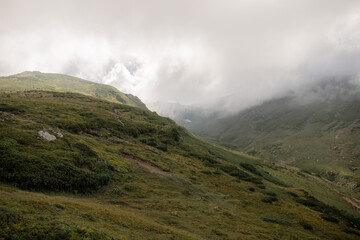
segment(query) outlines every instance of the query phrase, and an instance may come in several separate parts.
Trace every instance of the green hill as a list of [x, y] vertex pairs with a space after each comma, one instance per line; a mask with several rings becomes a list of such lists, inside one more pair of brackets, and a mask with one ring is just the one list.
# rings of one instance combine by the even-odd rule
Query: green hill
[[200, 140], [172, 121], [147, 110], [79, 94], [49, 91], [0, 92], [0, 239], [243, 239], [358, 239], [360, 232], [360, 224], [357, 199], [359, 194], [294, 168], [289, 168], [270, 163], [213, 145]]
[[36, 72], [26, 72], [6, 77], [0, 77], [0, 91], [18, 91], [41, 90], [47, 91], [68, 92], [73, 92], [95, 97], [106, 100], [131, 105], [146, 109], [145, 104], [137, 97], [130, 94], [124, 94], [113, 87], [108, 85], [95, 83], [71, 76], [59, 74], [43, 73], [34, 71]]
[[314, 172], [339, 184], [355, 189], [360, 190], [360, 137], [359, 133], [360, 127], [360, 99], [358, 86], [347, 82], [332, 82], [313, 89], [301, 98], [294, 96], [269, 101], [236, 114], [198, 126], [192, 130], [200, 136], [261, 158], [292, 165], [308, 171]]

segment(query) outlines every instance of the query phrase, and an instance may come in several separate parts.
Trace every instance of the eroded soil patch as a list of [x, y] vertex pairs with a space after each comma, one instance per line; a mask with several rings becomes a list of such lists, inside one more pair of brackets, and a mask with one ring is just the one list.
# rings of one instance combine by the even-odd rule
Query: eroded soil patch
[[135, 157], [127, 154], [122, 154], [123, 157], [127, 160], [133, 163], [137, 164], [143, 168], [151, 173], [160, 174], [158, 175], [168, 176], [172, 174], [167, 171], [154, 164]]

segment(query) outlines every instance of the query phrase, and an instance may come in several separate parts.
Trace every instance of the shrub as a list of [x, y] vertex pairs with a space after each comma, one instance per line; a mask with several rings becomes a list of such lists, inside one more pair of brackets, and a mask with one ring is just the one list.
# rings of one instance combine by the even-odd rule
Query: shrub
[[0, 207], [0, 228], [5, 228], [6, 226], [18, 223], [20, 220], [21, 222], [22, 216], [17, 212], [16, 212], [4, 207]]
[[278, 201], [278, 198], [276, 197], [266, 197], [262, 199], [262, 202], [268, 203], [272, 204], [271, 203]]
[[297, 172], [298, 175], [304, 177], [306, 176], [302, 173], [300, 172], [299, 172]]
[[171, 130], [170, 137], [177, 142], [180, 140], [180, 133], [177, 129], [173, 127]]
[[346, 228], [345, 227], [342, 231], [346, 233], [352, 234], [356, 235], [360, 237], [360, 232], [352, 229]]
[[95, 152], [89, 147], [85, 144], [83, 143], [75, 143], [74, 146], [76, 148], [79, 150], [80, 150], [81, 154], [87, 157], [96, 157], [98, 156], [96, 152]]
[[241, 167], [259, 176], [263, 176], [262, 175], [257, 169], [254, 165], [246, 163], [241, 163], [241, 165], [240, 163]]
[[287, 187], [287, 184], [286, 184], [278, 179], [274, 177], [267, 172], [262, 170], [262, 171], [256, 168], [254, 165], [246, 163], [241, 163], [240, 166], [244, 169], [252, 173], [261, 177], [266, 180], [278, 185], [281, 186]]
[[330, 215], [326, 214], [322, 214], [321, 217], [323, 219], [330, 222], [337, 223], [340, 221], [336, 218]]
[[0, 180], [12, 183], [23, 189], [36, 190], [67, 191], [74, 192], [89, 192], [107, 184], [111, 177], [111, 165], [102, 159], [96, 156], [97, 154], [84, 144], [80, 143], [75, 144], [77, 152], [73, 152], [69, 149], [57, 149], [55, 153], [46, 149], [46, 145], [42, 146], [38, 146], [37, 151], [33, 151], [33, 146], [21, 146], [15, 141], [0, 141]]
[[[11, 222], [2, 222], [3, 226], [0, 230], [0, 239], [62, 239], [66, 240], [75, 239], [87, 239], [91, 240], [102, 239], [114, 239], [106, 234], [95, 229], [79, 226], [75, 224], [71, 225], [67, 223], [57, 222], [52, 221], [49, 219], [37, 219], [35, 224], [28, 224], [34, 221], [34, 219], [23, 218], [25, 219], [18, 219], [17, 223]], [[4, 212], [0, 209], [0, 219], [3, 219]]]
[[157, 149], [161, 150], [162, 151], [167, 152], [168, 150], [168, 146], [166, 144], [162, 144], [158, 146], [157, 145]]
[[288, 220], [281, 216], [275, 216], [269, 215], [271, 216], [263, 216], [262, 219], [263, 221], [277, 224], [282, 225], [290, 225], [290, 222]]
[[269, 196], [275, 197], [278, 195], [276, 193], [272, 192], [266, 192], [265, 194]]
[[227, 236], [227, 234], [220, 231], [221, 230], [216, 229], [215, 228], [212, 232], [217, 235], [220, 236]]
[[232, 165], [226, 165], [218, 164], [217, 167], [221, 169], [223, 171], [227, 173], [232, 176], [236, 177], [240, 180], [242, 180], [250, 182], [257, 184], [261, 184], [262, 183], [261, 179], [250, 176], [249, 174], [241, 170], [237, 167]]
[[334, 207], [325, 204], [305, 192], [305, 198], [295, 197], [296, 201], [312, 209], [321, 213], [322, 213], [321, 218], [327, 221], [331, 222], [338, 223], [340, 219], [344, 220], [347, 226], [353, 228], [360, 229], [360, 219], [353, 216], [349, 214]]
[[212, 175], [212, 172], [208, 170], [202, 170], [201, 172], [204, 174], [208, 175]]
[[312, 225], [304, 221], [300, 221], [299, 223], [305, 230], [309, 230], [309, 231], [313, 230], [313, 229]]
[[11, 106], [7, 104], [3, 103], [1, 103], [0, 106], [0, 111], [14, 113], [19, 113], [17, 112], [21, 113], [25, 111], [22, 108], [18, 107]]
[[286, 193], [296, 198], [297, 197], [299, 196], [295, 193], [293, 192], [288, 192]]
[[255, 156], [257, 153], [257, 151], [253, 149], [249, 151], [246, 153], [252, 156]]

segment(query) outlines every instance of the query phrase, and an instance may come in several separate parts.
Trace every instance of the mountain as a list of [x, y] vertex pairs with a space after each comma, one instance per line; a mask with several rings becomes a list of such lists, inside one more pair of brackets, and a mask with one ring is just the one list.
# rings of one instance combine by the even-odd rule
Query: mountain
[[42, 73], [37, 71], [31, 72], [26, 71], [22, 73], [6, 77], [0, 77], [0, 91], [19, 91], [42, 90], [47, 91], [70, 92], [78, 93], [99, 98], [105, 100], [126, 104], [146, 109], [145, 104], [137, 97], [130, 94], [125, 94], [113, 87], [108, 85], [96, 83], [67, 75], [47, 73]]
[[206, 108], [198, 106], [190, 105], [183, 105], [178, 103], [168, 102], [158, 102], [160, 101], [148, 104], [148, 107], [152, 110], [156, 111], [159, 115], [171, 118], [173, 120], [177, 123], [190, 129], [195, 128], [200, 124], [203, 124], [208, 121], [220, 118], [222, 116], [229, 114], [224, 110], [212, 110], [215, 109], [220, 109], [218, 108]]
[[177, 125], [171, 120], [144, 109], [75, 93], [37, 90], [20, 92], [0, 92], [0, 238], [7, 239], [358, 239], [360, 232], [359, 193], [342, 187], [298, 169], [282, 166], [207, 143], [195, 137], [184, 128]]
[[359, 133], [360, 127], [360, 91], [359, 84], [352, 79], [339, 81], [337, 80], [324, 82], [303, 90], [300, 94], [291, 94], [285, 97], [268, 101], [260, 105], [252, 107], [233, 115], [206, 123], [192, 130], [200, 136], [261, 158], [283, 163], [298, 167], [302, 169], [316, 173], [331, 180], [354, 189], [360, 190], [360, 137]]

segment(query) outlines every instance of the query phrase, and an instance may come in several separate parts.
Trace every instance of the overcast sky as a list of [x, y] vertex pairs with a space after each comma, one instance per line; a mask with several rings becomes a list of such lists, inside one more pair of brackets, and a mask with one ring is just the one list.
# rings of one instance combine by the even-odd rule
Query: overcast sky
[[231, 107], [239, 108], [277, 95], [304, 84], [333, 76], [356, 75], [360, 73], [360, 0], [354, 0], [173, 0], [138, 0], [118, 1], [98, 0], [75, 1], [0, 0], [0, 75], [9, 75], [28, 70], [69, 74], [93, 81], [111, 84], [122, 91], [137, 95], [146, 103], [157, 101], [174, 101], [186, 104], [197, 104], [213, 102], [222, 97], [232, 95]]

